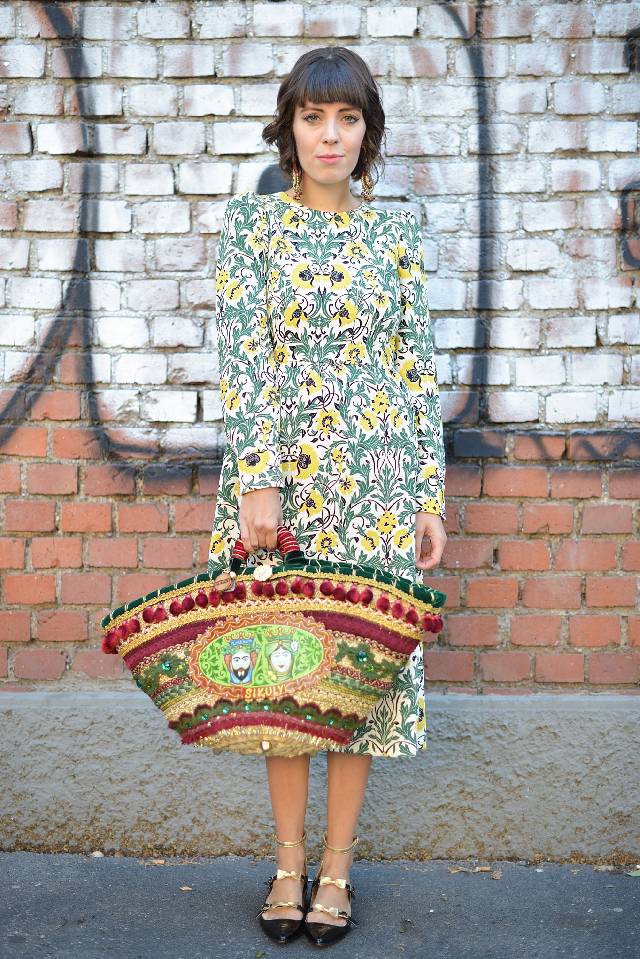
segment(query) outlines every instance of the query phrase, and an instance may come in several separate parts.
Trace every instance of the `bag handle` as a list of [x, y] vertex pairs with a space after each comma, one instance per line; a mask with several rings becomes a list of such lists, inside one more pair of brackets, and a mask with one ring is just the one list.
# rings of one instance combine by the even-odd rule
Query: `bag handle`
[[[304, 555], [294, 534], [283, 525], [277, 526], [277, 544], [276, 549], [280, 554], [285, 565], [292, 562], [300, 559], [304, 559]], [[231, 554], [230, 570], [236, 574], [241, 572], [245, 564], [249, 554], [240, 537], [236, 541]]]

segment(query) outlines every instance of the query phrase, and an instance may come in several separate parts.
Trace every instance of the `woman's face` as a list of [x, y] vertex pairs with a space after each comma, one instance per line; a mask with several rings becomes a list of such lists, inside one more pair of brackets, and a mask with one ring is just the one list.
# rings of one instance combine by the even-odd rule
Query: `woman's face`
[[269, 658], [273, 668], [276, 673], [281, 674], [287, 673], [291, 667], [292, 659], [291, 652], [283, 646], [277, 646], [272, 652]]
[[[332, 184], [348, 179], [357, 164], [366, 127], [362, 111], [344, 102], [330, 103], [314, 103], [307, 101], [304, 107], [296, 107], [293, 124], [293, 131], [299, 162], [305, 174], [319, 183]], [[328, 160], [321, 158], [333, 154], [335, 159]]]

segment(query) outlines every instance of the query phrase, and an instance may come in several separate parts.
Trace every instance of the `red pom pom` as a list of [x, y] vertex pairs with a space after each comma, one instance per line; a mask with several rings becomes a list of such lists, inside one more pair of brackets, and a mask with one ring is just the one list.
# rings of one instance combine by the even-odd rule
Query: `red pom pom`
[[252, 580], [251, 585], [251, 591], [253, 595], [258, 596], [262, 595], [262, 591], [263, 583], [257, 580]]
[[286, 580], [281, 578], [276, 581], [275, 590], [280, 596], [285, 596], [287, 593], [289, 588]]
[[103, 638], [102, 643], [102, 651], [106, 654], [114, 654], [117, 652], [116, 641], [117, 643], [116, 630], [111, 629], [107, 632]]
[[175, 598], [175, 599], [171, 601], [169, 608], [171, 613], [176, 616], [181, 614], [183, 611], [182, 603], [179, 599]]
[[116, 633], [116, 641], [126, 640], [128, 636], [128, 630], [126, 624], [123, 623], [117, 628]]
[[140, 632], [141, 627], [138, 619], [134, 617], [127, 621], [127, 625], [129, 633], [131, 634]]
[[154, 621], [154, 611], [155, 613], [154, 607], [148, 606], [144, 608], [142, 615], [143, 620], [147, 623], [150, 623]]
[[438, 615], [434, 617], [435, 621], [435, 625], [433, 630], [435, 634], [436, 633], [442, 630], [444, 625], [443, 618]]
[[304, 595], [308, 598], [312, 598], [315, 594], [315, 582], [312, 580], [305, 580], [303, 584], [303, 590]]
[[334, 589], [334, 585], [331, 581], [327, 580], [323, 580], [320, 585], [320, 590], [324, 595], [328, 596], [332, 595]]
[[384, 612], [388, 612], [390, 605], [390, 600], [386, 594], [381, 594], [378, 598], [376, 602], [376, 607], [379, 611]]
[[413, 606], [407, 612], [405, 617], [406, 621], [412, 624], [412, 625], [416, 625], [419, 621], [419, 615], [417, 611]]
[[156, 608], [154, 612], [153, 622], [158, 622], [165, 621], [168, 617], [165, 607], [161, 605]]
[[360, 600], [362, 604], [366, 604], [370, 603], [373, 598], [374, 594], [372, 589], [368, 585], [362, 589], [361, 594], [361, 598]]
[[396, 618], [402, 617], [404, 610], [403, 604], [399, 600], [395, 600], [391, 608], [392, 615]]
[[195, 600], [190, 594], [186, 594], [182, 600], [182, 610], [186, 612], [192, 609], [195, 605]]
[[303, 582], [300, 576], [296, 576], [291, 583], [291, 593], [297, 594], [301, 592], [302, 588], [302, 584]]
[[266, 581], [262, 583], [263, 589], [263, 595], [270, 598], [274, 596], [274, 585], [270, 582]]
[[246, 586], [244, 582], [238, 582], [233, 589], [234, 598], [242, 600], [246, 599]]
[[206, 607], [208, 604], [208, 600], [207, 595], [205, 591], [201, 589], [197, 594], [195, 598], [196, 604], [202, 608]]
[[356, 586], [352, 586], [347, 593], [347, 599], [351, 602], [355, 604], [359, 603], [360, 599], [360, 591]]
[[209, 602], [211, 606], [216, 607], [220, 604], [220, 593], [216, 588], [212, 588], [209, 593]]
[[334, 587], [333, 595], [334, 599], [339, 600], [343, 600], [346, 598], [347, 592], [343, 584], [339, 583]]
[[233, 589], [224, 591], [220, 594], [222, 603], [230, 604], [234, 601], [235, 597]]

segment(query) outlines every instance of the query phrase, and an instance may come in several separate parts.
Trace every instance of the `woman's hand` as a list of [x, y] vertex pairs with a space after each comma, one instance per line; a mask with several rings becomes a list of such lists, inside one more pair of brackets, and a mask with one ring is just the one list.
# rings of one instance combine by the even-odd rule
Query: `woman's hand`
[[439, 515], [419, 510], [415, 515], [416, 519], [416, 537], [415, 544], [416, 568], [424, 570], [433, 568], [438, 565], [442, 556], [447, 540], [443, 522]]
[[248, 553], [256, 552], [258, 548], [262, 547], [268, 550], [275, 550], [277, 546], [277, 527], [283, 524], [283, 517], [280, 493], [280, 487], [268, 487], [263, 489], [250, 490], [242, 494], [239, 513], [240, 537]]

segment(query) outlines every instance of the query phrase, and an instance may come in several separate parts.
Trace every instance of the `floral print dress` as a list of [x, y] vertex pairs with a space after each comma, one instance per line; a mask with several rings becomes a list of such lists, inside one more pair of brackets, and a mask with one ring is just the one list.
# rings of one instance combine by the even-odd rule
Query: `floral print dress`
[[[444, 489], [445, 465], [440, 401], [435, 370], [420, 227], [413, 212], [405, 210], [378, 210], [367, 202], [351, 212], [315, 211], [282, 192], [263, 195], [248, 190], [228, 200], [217, 253], [215, 280], [216, 322], [221, 394], [226, 441], [207, 564], [211, 577], [228, 568], [232, 547], [239, 536], [239, 506], [242, 493], [259, 488], [280, 487], [284, 525], [293, 532], [306, 556], [378, 566], [422, 583], [415, 565], [415, 514], [419, 509], [445, 517]], [[427, 746], [422, 645], [416, 648], [391, 689], [378, 702], [355, 737], [338, 751], [393, 757], [414, 755]], [[279, 557], [263, 549], [249, 555], [248, 568], [266, 556]]]

